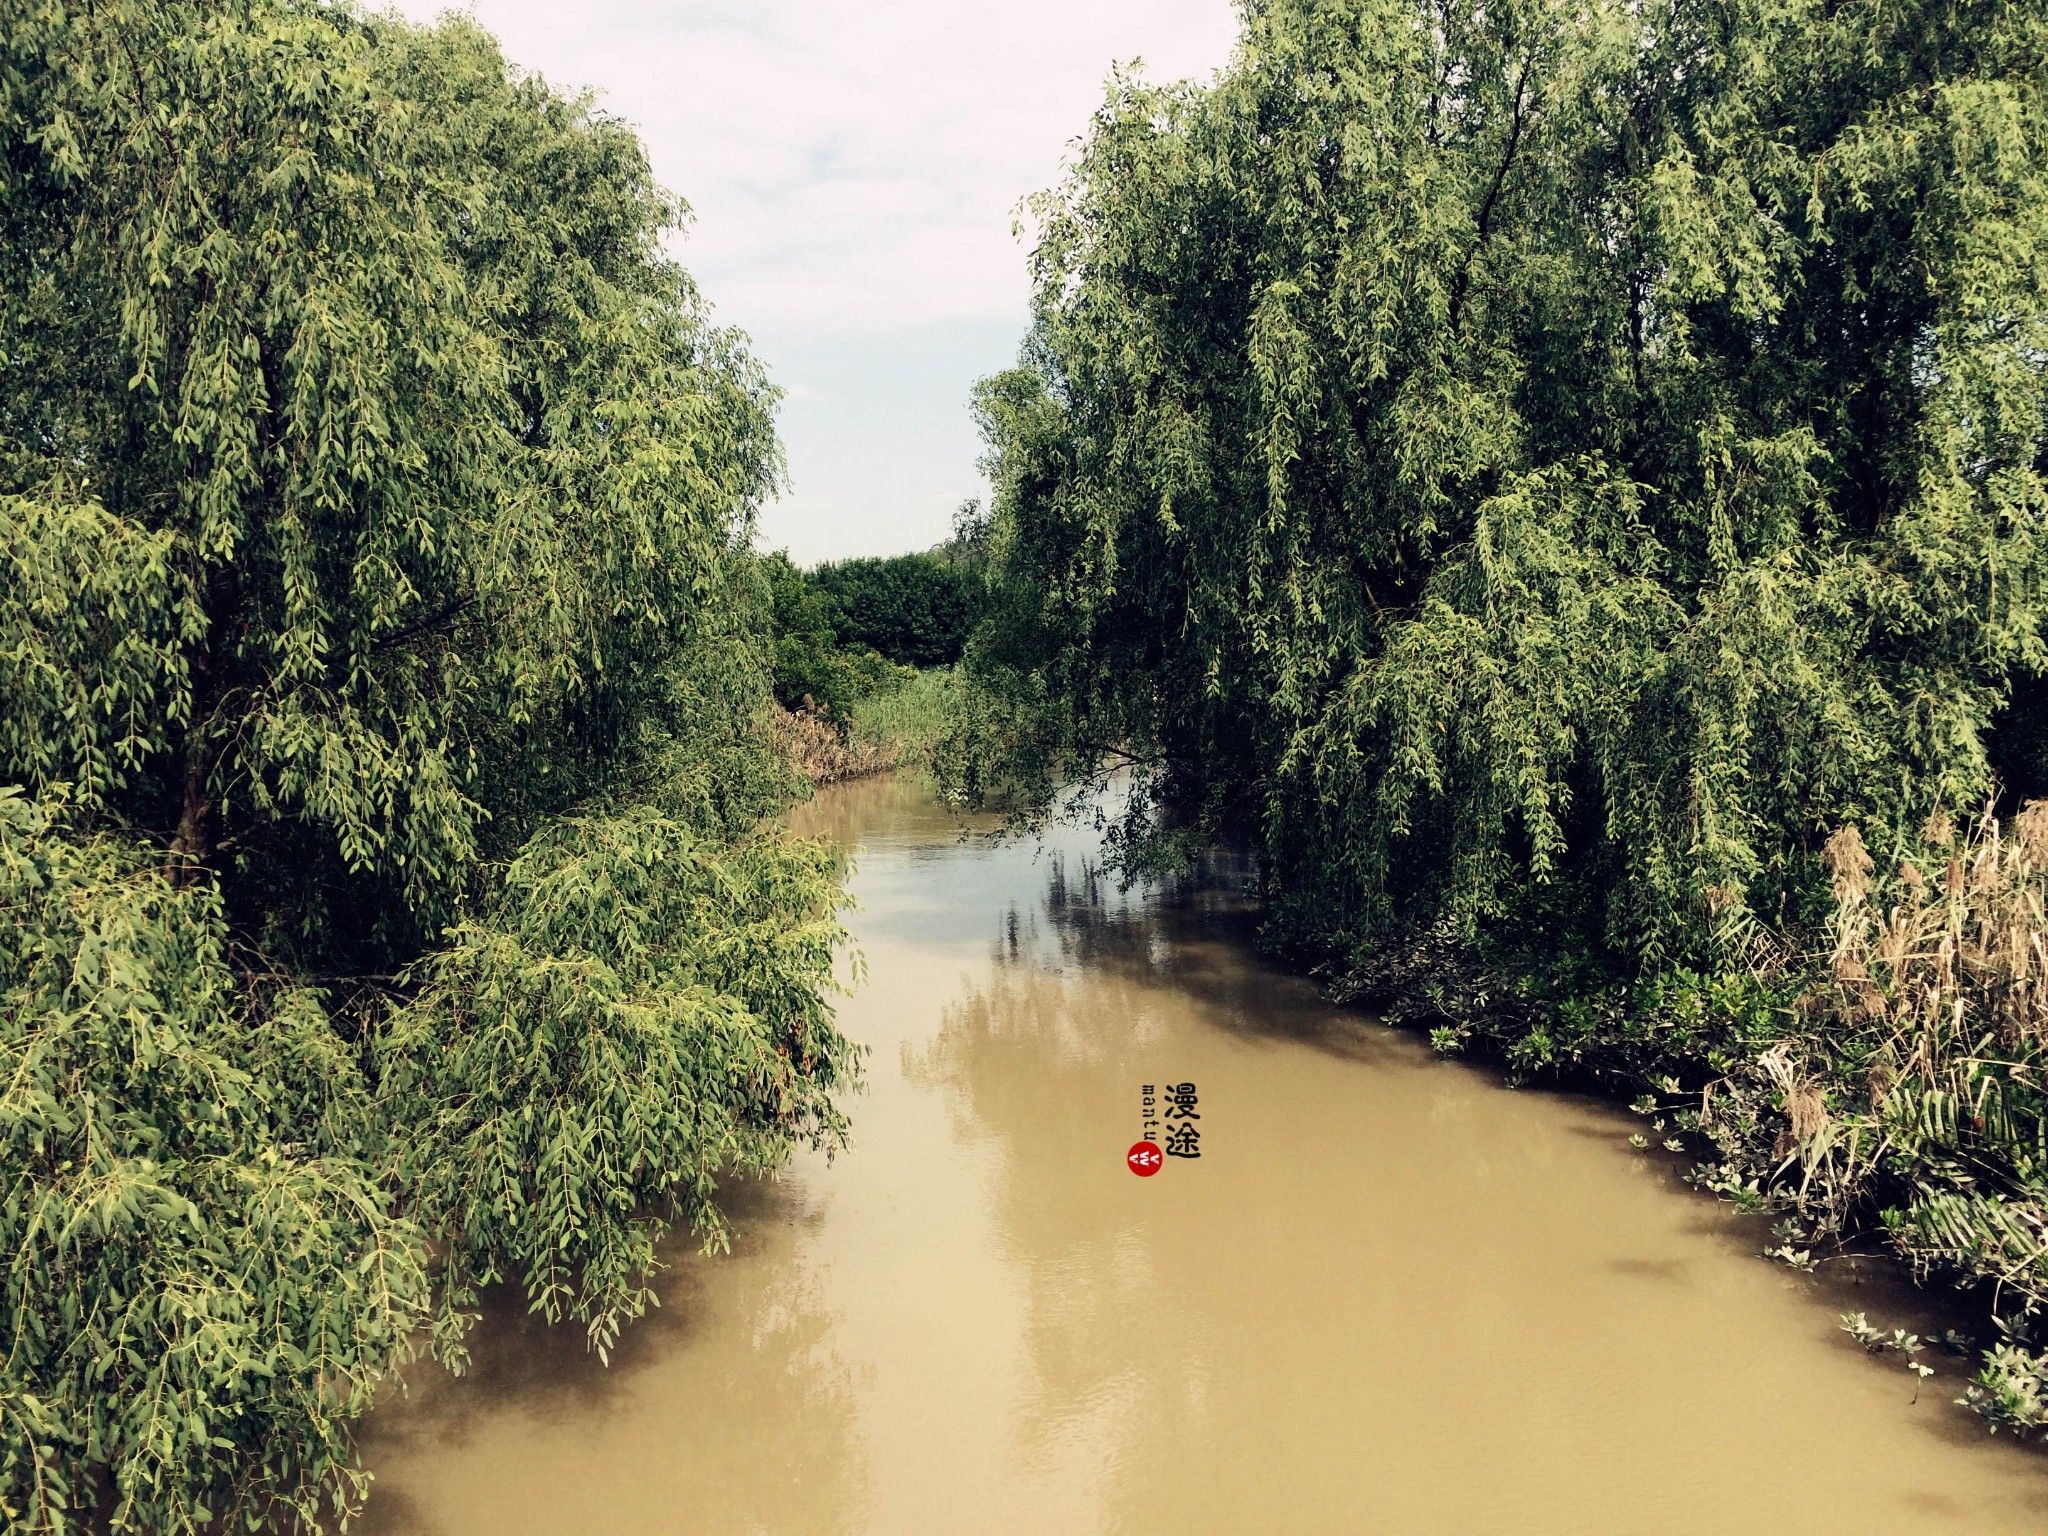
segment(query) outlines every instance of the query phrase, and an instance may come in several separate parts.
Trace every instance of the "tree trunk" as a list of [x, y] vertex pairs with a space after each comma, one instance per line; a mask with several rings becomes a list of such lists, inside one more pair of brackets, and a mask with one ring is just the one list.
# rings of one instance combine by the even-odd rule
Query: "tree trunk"
[[206, 611], [208, 619], [206, 636], [189, 650], [187, 662], [192, 683], [192, 717], [184, 741], [180, 820], [172, 842], [170, 876], [175, 886], [191, 885], [208, 865], [216, 843], [214, 808], [209, 797], [210, 780], [221, 754], [218, 717], [225, 692], [223, 685], [231, 629], [240, 608], [240, 581], [233, 567], [215, 572], [207, 583]]

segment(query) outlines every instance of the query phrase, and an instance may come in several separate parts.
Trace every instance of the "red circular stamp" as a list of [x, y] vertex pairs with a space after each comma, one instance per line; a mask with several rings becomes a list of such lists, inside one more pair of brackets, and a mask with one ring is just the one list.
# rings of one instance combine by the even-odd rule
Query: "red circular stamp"
[[1132, 1172], [1141, 1177], [1148, 1177], [1158, 1173], [1163, 1163], [1163, 1156], [1158, 1146], [1151, 1142], [1141, 1141], [1132, 1145], [1127, 1154], [1127, 1162]]

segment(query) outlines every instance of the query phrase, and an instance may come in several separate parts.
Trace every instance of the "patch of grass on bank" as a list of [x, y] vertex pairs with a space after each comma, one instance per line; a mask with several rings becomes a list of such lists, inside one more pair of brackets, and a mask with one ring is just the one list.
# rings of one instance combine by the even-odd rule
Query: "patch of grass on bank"
[[884, 686], [852, 698], [839, 722], [814, 709], [778, 710], [775, 731], [778, 752], [813, 787], [901, 768], [925, 769], [929, 765], [934, 746], [946, 730], [955, 689], [952, 668], [935, 668], [889, 680]]
[[925, 767], [936, 744], [947, 729], [955, 699], [955, 675], [952, 667], [925, 668], [900, 686], [880, 690], [855, 702], [849, 732], [850, 742], [890, 758], [889, 767]]

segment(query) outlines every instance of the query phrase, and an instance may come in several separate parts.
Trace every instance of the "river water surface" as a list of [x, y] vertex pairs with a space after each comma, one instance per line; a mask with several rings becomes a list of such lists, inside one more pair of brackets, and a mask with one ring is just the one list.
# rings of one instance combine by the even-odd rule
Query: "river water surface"
[[[1757, 1259], [1766, 1229], [1681, 1186], [1670, 1158], [1627, 1145], [1640, 1121], [1613, 1107], [1499, 1084], [1318, 995], [1254, 957], [1238, 897], [1120, 893], [1089, 877], [1090, 838], [999, 846], [959, 841], [957, 825], [912, 785], [882, 778], [829, 789], [799, 820], [860, 850], [851, 923], [869, 973], [840, 1018], [871, 1050], [850, 1155], [799, 1159], [781, 1181], [733, 1190], [734, 1253], [708, 1260], [676, 1240], [659, 1311], [628, 1330], [607, 1367], [585, 1352], [579, 1329], [538, 1327], [500, 1296], [475, 1336], [476, 1368], [459, 1381], [416, 1366], [409, 1398], [380, 1405], [363, 1438], [376, 1485], [362, 1529], [380, 1536], [694, 1536], [967, 1533], [1458, 1533], [2039, 1532], [2048, 1522], [2048, 1465], [1955, 1408], [1956, 1366], [1919, 1387], [1894, 1359], [1866, 1357], [1836, 1326], [1841, 1310], [1865, 1306], [1883, 1326], [1926, 1324], [1883, 1282], [1804, 1277]], [[1202, 1153], [1140, 1180], [1123, 1161], [1142, 1128], [1141, 1086], [1196, 1085]]]

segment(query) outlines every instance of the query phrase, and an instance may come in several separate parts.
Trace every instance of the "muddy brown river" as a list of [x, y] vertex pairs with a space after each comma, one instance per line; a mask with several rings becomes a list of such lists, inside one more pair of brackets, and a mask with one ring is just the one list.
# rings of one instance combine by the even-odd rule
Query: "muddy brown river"
[[[475, 1337], [476, 1368], [459, 1381], [426, 1366], [367, 1422], [364, 1447], [377, 1482], [361, 1529], [379, 1536], [696, 1536], [963, 1533], [1966, 1533], [2037, 1532], [2048, 1526], [2048, 1463], [1957, 1409], [1958, 1365], [1919, 1385], [1893, 1357], [1868, 1357], [1837, 1328], [1841, 1311], [1865, 1307], [1886, 1328], [1930, 1323], [1884, 1276], [1804, 1276], [1758, 1259], [1767, 1228], [1681, 1185], [1674, 1159], [1627, 1144], [1641, 1123], [1624, 1109], [1500, 1083], [1319, 996], [1254, 956], [1241, 897], [1117, 891], [1090, 878], [1090, 837], [994, 847], [958, 841], [955, 823], [912, 784], [884, 779], [837, 787], [800, 814], [805, 826], [860, 849], [851, 922], [868, 974], [840, 1017], [871, 1049], [850, 1155], [799, 1159], [782, 1179], [733, 1191], [734, 1253], [708, 1260], [676, 1240], [658, 1311], [628, 1331], [607, 1367], [585, 1352], [580, 1330], [534, 1325], [515, 1297], [496, 1297]], [[1143, 1085], [1194, 1084], [1200, 1155], [1134, 1178], [1124, 1155], [1143, 1130]]]

